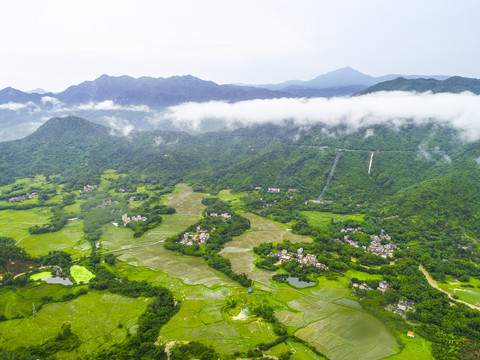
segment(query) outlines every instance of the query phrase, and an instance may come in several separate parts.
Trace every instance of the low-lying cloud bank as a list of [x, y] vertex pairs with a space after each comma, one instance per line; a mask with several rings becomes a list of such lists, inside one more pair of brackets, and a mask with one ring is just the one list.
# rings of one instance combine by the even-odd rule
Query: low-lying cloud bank
[[404, 92], [380, 92], [361, 96], [340, 98], [331, 98], [293, 99], [287, 98], [267, 100], [256, 100], [233, 103], [218, 102], [198, 103], [187, 103], [170, 107], [164, 112], [156, 116], [156, 121], [163, 121], [168, 120], [185, 128], [198, 128], [206, 120], [223, 120], [228, 125], [237, 127], [265, 123], [283, 124], [285, 120], [291, 120], [298, 125], [310, 125], [322, 123], [329, 127], [342, 123], [346, 125], [353, 131], [363, 127], [384, 124], [400, 127], [408, 120], [418, 125], [422, 125], [433, 122], [455, 128], [466, 141], [474, 141], [480, 139], [480, 96], [467, 92], [459, 94], [444, 93], [440, 94]]

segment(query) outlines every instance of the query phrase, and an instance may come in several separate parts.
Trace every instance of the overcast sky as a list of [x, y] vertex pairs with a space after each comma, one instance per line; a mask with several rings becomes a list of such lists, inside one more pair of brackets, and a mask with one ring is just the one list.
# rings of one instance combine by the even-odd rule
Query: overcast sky
[[478, 45], [480, 32], [480, 0], [401, 0], [314, 0], [310, 1], [258, 0], [147, 1], [99, 0], [66, 1], [62, 0], [18, 0], [2, 2], [0, 6], [0, 89], [9, 86], [23, 90], [40, 87], [52, 91], [60, 91], [71, 85], [96, 78], [102, 74], [163, 77], [188, 74], [219, 83], [276, 83], [293, 79], [309, 80], [321, 74], [349, 65], [364, 73], [376, 76], [392, 73], [402, 74], [455, 75], [480, 78], [480, 49]]

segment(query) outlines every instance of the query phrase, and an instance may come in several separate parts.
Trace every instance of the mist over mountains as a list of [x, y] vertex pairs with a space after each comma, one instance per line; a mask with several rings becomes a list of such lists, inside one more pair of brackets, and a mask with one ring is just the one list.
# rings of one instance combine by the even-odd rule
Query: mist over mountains
[[[280, 84], [251, 86], [239, 85], [221, 85], [189, 75], [166, 78], [141, 77], [137, 79], [129, 76], [114, 77], [103, 75], [97, 79], [72, 86], [59, 93], [23, 92], [10, 87], [0, 90], [0, 141], [16, 139], [28, 135], [50, 118], [74, 115], [116, 129], [120, 135], [128, 135], [134, 130], [151, 130], [155, 129], [176, 130], [198, 133], [248, 125], [254, 122], [279, 122], [290, 119], [298, 123], [308, 124], [317, 122], [334, 123], [341, 121], [351, 124], [362, 122], [381, 123], [386, 115], [391, 119], [419, 118], [413, 111], [405, 111], [405, 106], [410, 109], [411, 96], [399, 94], [385, 96], [388, 100], [371, 96], [355, 99], [348, 97], [355, 93], [366, 94], [381, 91], [404, 90], [418, 92], [430, 91], [459, 93], [466, 90], [478, 94], [480, 80], [455, 77], [444, 80], [447, 76], [435, 76], [425, 80], [420, 74], [396, 79], [397, 75], [388, 75], [380, 77], [369, 76], [347, 67], [317, 77], [309, 81], [292, 80]], [[454, 107], [449, 116], [464, 118], [464, 112], [454, 104], [475, 103], [475, 97], [459, 101], [460, 97], [447, 99]], [[404, 108], [394, 107], [400, 112], [390, 111], [384, 114], [378, 100], [402, 103]], [[444, 121], [451, 122], [451, 118], [446, 118], [428, 106], [422, 110], [421, 118], [436, 118], [438, 114]]]

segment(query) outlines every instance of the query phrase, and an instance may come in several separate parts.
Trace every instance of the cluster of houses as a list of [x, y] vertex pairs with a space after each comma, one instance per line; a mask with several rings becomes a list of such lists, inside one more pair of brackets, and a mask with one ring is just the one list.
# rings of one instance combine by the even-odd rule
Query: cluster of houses
[[119, 204], [119, 202], [115, 200], [114, 201], [110, 200], [106, 200], [108, 201], [105, 201], [95, 207], [96, 208], [104, 208], [111, 205]]
[[286, 249], [280, 250], [276, 253], [271, 252], [266, 256], [274, 256], [278, 257], [280, 262], [291, 261], [296, 261], [301, 264], [306, 265], [311, 265], [323, 270], [326, 270], [327, 268], [325, 264], [318, 262], [316, 255], [310, 254], [304, 254], [304, 248], [299, 248], [296, 253], [286, 251]]
[[135, 190], [131, 189], [118, 188], [118, 189], [117, 191], [121, 193], [129, 192], [129, 193], [134, 191]]
[[219, 214], [215, 212], [212, 212], [208, 215], [212, 217], [216, 217], [220, 216], [223, 220], [227, 220], [227, 219], [231, 218], [231, 215], [227, 213], [223, 213], [219, 215]]
[[309, 202], [316, 204], [320, 204], [324, 205], [325, 204], [329, 204], [333, 203], [333, 200], [325, 200], [311, 199], [305, 202], [306, 206]]
[[[206, 245], [210, 237], [210, 232], [209, 234], [207, 229], [202, 229], [201, 226], [197, 226], [196, 230], [196, 234], [191, 234], [188, 232], [184, 233], [183, 239], [179, 242], [182, 244], [190, 246], [194, 244], [202, 245]], [[213, 231], [216, 229], [214, 228], [211, 230]]]
[[84, 187], [83, 185], [83, 190], [79, 190], [79, 193], [85, 193], [91, 191], [92, 191], [98, 188], [98, 186], [96, 185], [85, 185]]
[[391, 237], [381, 232], [380, 236], [375, 235], [371, 236], [372, 240], [370, 245], [367, 250], [369, 252], [375, 255], [377, 255], [383, 257], [383, 258], [392, 257], [395, 250], [399, 250], [399, 248], [395, 245], [391, 243], [388, 243], [384, 245], [381, 244], [381, 239], [385, 239], [389, 241], [391, 240]]
[[31, 193], [27, 193], [27, 194], [15, 197], [9, 198], [8, 202], [10, 203], [19, 202], [23, 202], [26, 200], [28, 200], [33, 199], [38, 197], [38, 193], [37, 192], [33, 192]]
[[[355, 288], [359, 288], [357, 289], [369, 291], [373, 290], [373, 288], [369, 285], [365, 283], [359, 284], [354, 283], [353, 286]], [[381, 291], [383, 294], [388, 288], [389, 290], [390, 286], [387, 281], [380, 281], [379, 285], [377, 288], [377, 290]]]
[[142, 221], [146, 221], [147, 219], [148, 218], [140, 215], [130, 217], [129, 218], [127, 214], [123, 214], [125, 215], [122, 215], [122, 221], [124, 226], [125, 226], [129, 223], [132, 222]]
[[[274, 187], [270, 187], [268, 188], [267, 189], [267, 193], [280, 193], [281, 189], [279, 188]], [[289, 192], [296, 192], [299, 190], [294, 188], [290, 188], [287, 190], [287, 194]], [[262, 187], [255, 187], [255, 190], [262, 190]]]
[[410, 300], [407, 301], [407, 300], [400, 299], [395, 305], [395, 307], [393, 311], [394, 313], [404, 317], [406, 316], [406, 312], [414, 310], [414, 301]]
[[389, 257], [393, 257], [395, 251], [400, 249], [392, 243], [382, 244], [381, 241], [384, 240], [391, 241], [391, 237], [387, 234], [384, 233], [383, 228], [380, 235], [371, 235], [370, 237], [372, 240], [368, 247], [364, 246], [360, 246], [357, 241], [350, 239], [348, 233], [355, 232], [361, 232], [361, 227], [351, 228], [341, 229], [340, 232], [348, 234], [343, 236], [343, 241], [336, 237], [335, 241], [344, 243], [357, 248], [361, 248], [365, 251], [385, 258]]

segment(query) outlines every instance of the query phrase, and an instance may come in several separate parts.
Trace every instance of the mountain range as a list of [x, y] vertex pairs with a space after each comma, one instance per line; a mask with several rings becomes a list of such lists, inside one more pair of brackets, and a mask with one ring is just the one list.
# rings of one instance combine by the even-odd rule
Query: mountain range
[[425, 78], [420, 75], [403, 76], [397, 75], [389, 75], [374, 77], [347, 67], [318, 76], [310, 81], [291, 80], [283, 83], [252, 86], [233, 84], [222, 85], [200, 79], [190, 75], [165, 78], [119, 76], [115, 77], [103, 75], [92, 81], [87, 81], [71, 86], [59, 93], [43, 92], [24, 92], [10, 87], [0, 90], [0, 141], [16, 139], [26, 136], [51, 117], [74, 115], [86, 118], [94, 122], [112, 127], [133, 128], [144, 130], [151, 130], [157, 128], [169, 130], [184, 130], [192, 132], [201, 132], [222, 129], [226, 124], [210, 121], [195, 128], [180, 128], [175, 124], [165, 119], [162, 115], [168, 107], [189, 102], [200, 102], [219, 101], [233, 103], [241, 101], [261, 99], [328, 97], [348, 96], [382, 90], [413, 90], [417, 91], [430, 90], [434, 87], [440, 91], [458, 92], [468, 90], [477, 93], [472, 87], [475, 80], [456, 77], [436, 76]]

